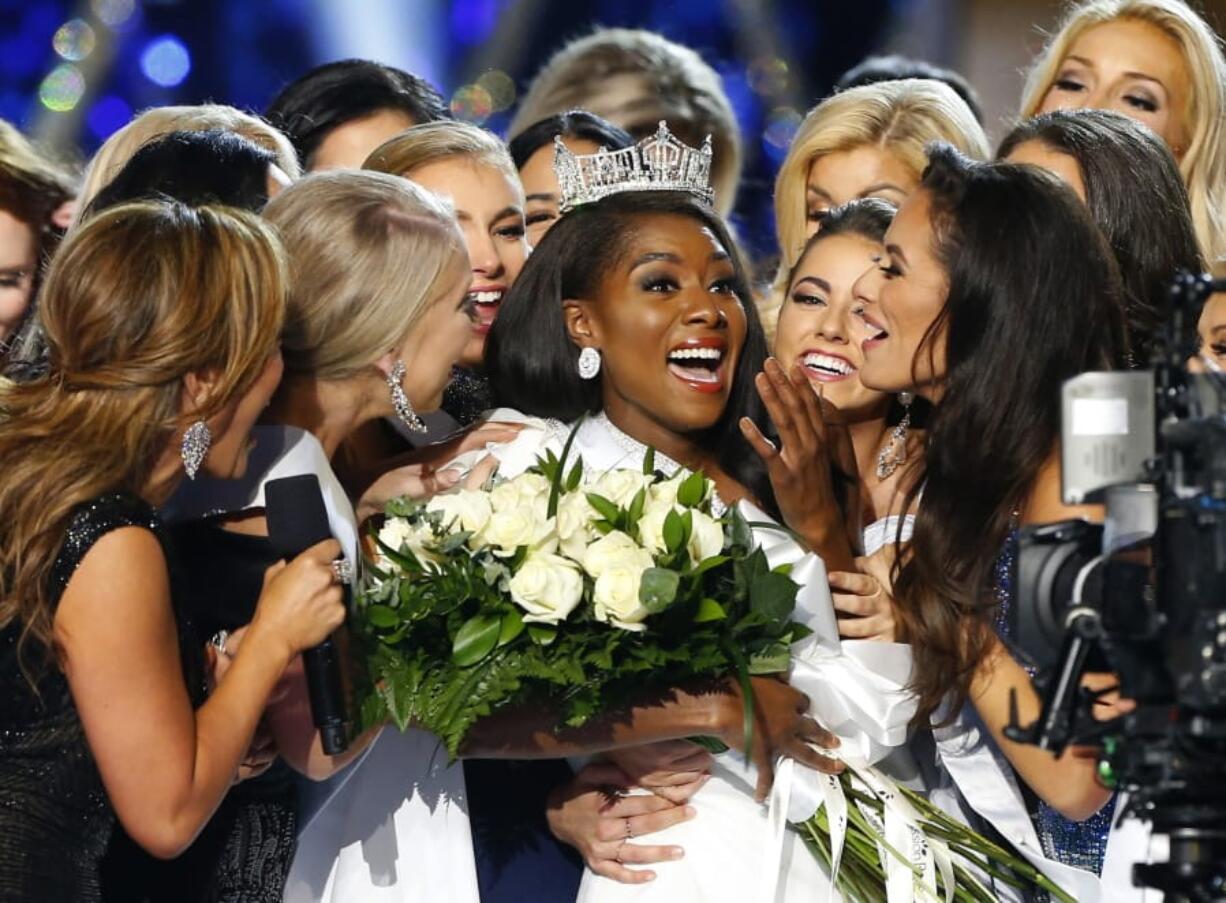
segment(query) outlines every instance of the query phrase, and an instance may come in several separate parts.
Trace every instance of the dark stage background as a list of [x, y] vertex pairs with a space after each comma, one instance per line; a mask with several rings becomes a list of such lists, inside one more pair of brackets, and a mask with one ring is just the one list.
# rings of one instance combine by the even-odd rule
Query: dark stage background
[[[1015, 110], [1022, 69], [1058, 10], [1057, 0], [0, 0], [0, 115], [71, 159], [82, 160], [136, 112], [153, 105], [216, 100], [259, 112], [286, 81], [319, 62], [360, 56], [396, 65], [431, 79], [451, 101], [456, 115], [502, 132], [518, 94], [557, 46], [597, 24], [648, 28], [695, 48], [721, 73], [745, 137], [745, 170], [736, 216], [743, 239], [758, 253], [769, 252], [772, 232], [769, 197], [775, 170], [804, 111], [821, 99], [839, 74], [871, 52], [902, 51], [962, 70], [979, 90], [991, 133]], [[1220, 25], [1226, 0], [1207, 0], [1209, 19]]]

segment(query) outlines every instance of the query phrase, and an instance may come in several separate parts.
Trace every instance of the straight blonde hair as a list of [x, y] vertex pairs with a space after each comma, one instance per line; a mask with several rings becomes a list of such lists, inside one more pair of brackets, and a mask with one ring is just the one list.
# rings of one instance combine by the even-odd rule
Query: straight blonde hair
[[787, 290], [788, 276], [799, 260], [808, 241], [806, 192], [810, 170], [816, 160], [830, 154], [870, 146], [887, 151], [911, 171], [917, 183], [926, 167], [928, 145], [938, 141], [948, 143], [972, 160], [985, 161], [991, 157], [986, 135], [967, 103], [943, 82], [927, 79], [906, 79], [871, 84], [842, 91], [821, 102], [806, 115], [777, 174], [774, 199], [777, 239], [780, 258], [777, 275], [768, 295], [760, 301], [761, 317], [769, 339], [773, 343], [780, 307]]
[[806, 188], [810, 169], [817, 158], [870, 145], [887, 151], [911, 171], [917, 183], [927, 164], [926, 147], [936, 141], [945, 141], [973, 160], [989, 160], [991, 151], [985, 134], [966, 102], [944, 83], [927, 79], [906, 79], [865, 85], [834, 94], [813, 108], [801, 123], [776, 178], [774, 202], [782, 273], [794, 266], [806, 243]]
[[263, 214], [279, 231], [286, 249], [292, 278], [282, 349], [287, 371], [310, 374], [322, 380], [341, 380], [361, 372], [402, 341], [424, 313], [469, 271], [464, 241], [449, 205], [442, 198], [402, 178], [376, 172], [336, 170], [309, 175], [283, 191], [267, 205]]
[[[709, 133], [713, 143], [712, 180], [720, 213], [727, 216], [735, 204], [742, 164], [740, 129], [720, 76], [696, 51], [647, 30], [619, 28], [598, 28], [592, 33], [572, 41], [556, 52], [534, 78], [507, 131], [510, 140], [543, 118], [574, 109], [585, 109], [604, 117], [641, 138], [654, 134], [658, 120], [666, 120], [671, 130], [683, 141], [698, 148]], [[633, 74], [643, 78], [651, 104], [644, 108], [636, 105], [633, 122], [598, 103], [610, 77]]]
[[183, 379], [189, 373], [215, 369], [219, 376], [211, 397], [190, 419], [209, 419], [239, 397], [253, 384], [276, 348], [284, 311], [287, 282], [282, 249], [271, 228], [249, 213], [222, 207], [191, 208], [173, 202], [138, 202], [110, 208], [68, 235], [51, 264], [39, 303], [51, 357], [49, 375], [27, 383], [9, 383], [0, 388], [0, 624], [0, 629], [19, 629], [18, 657], [29, 677], [25, 653], [30, 646], [51, 653], [54, 612], [51, 572], [76, 508], [106, 492], [122, 490], [138, 494], [183, 424]]
[[1021, 105], [1021, 116], [1027, 119], [1038, 112], [1074, 42], [1089, 28], [1119, 20], [1143, 21], [1160, 29], [1180, 46], [1191, 77], [1192, 89], [1183, 116], [1191, 138], [1180, 160], [1180, 170], [1188, 189], [1193, 220], [1204, 255], [1211, 261], [1226, 259], [1226, 78], [1226, 59], [1223, 55], [1222, 41], [1199, 14], [1181, 0], [1089, 0], [1072, 5], [1027, 74]]
[[514, 185], [519, 186], [519, 176], [505, 144], [489, 131], [468, 123], [444, 120], [415, 125], [389, 139], [374, 150], [363, 164], [363, 169], [404, 177], [419, 167], [453, 157], [466, 157], [500, 170], [510, 177]]
[[79, 196], [73, 226], [79, 224], [83, 214], [99, 191], [113, 180], [137, 151], [150, 142], [176, 131], [196, 131], [221, 130], [235, 133], [272, 152], [276, 158], [276, 165], [293, 181], [301, 175], [301, 168], [292, 145], [285, 135], [260, 118], [226, 105], [204, 104], [198, 105], [156, 107], [144, 111], [106, 140], [94, 155], [87, 168]]

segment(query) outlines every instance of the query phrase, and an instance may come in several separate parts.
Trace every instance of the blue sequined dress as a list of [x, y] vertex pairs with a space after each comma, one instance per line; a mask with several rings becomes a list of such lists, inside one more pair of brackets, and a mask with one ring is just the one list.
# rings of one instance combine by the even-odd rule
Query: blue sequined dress
[[[1033, 801], [1031, 817], [1047, 858], [1097, 874], [1101, 873], [1116, 802], [1114, 795], [1097, 814], [1082, 822], [1076, 822], [1068, 819], [1042, 801], [1035, 799], [1028, 793]], [[1009, 639], [1011, 632], [1010, 612], [1015, 601], [1017, 564], [1018, 532], [1013, 530], [996, 565], [996, 592], [998, 603], [995, 624], [997, 634], [1003, 639]]]

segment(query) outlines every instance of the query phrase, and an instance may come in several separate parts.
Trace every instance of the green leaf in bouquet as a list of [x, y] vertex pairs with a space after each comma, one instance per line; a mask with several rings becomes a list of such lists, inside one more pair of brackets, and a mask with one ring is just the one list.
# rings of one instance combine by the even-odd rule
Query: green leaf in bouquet
[[655, 473], [655, 457], [656, 453], [654, 447], [648, 446], [644, 454], [643, 465], [643, 471], [644, 475], [650, 476]]
[[454, 663], [460, 667], [468, 667], [479, 663], [491, 653], [497, 645], [501, 630], [501, 618], [495, 615], [485, 614], [478, 614], [464, 623], [454, 637], [452, 656]]
[[556, 517], [562, 486], [565, 465], [579, 429], [585, 418], [581, 416], [572, 429], [564, 445], [560, 459], [557, 459], [556, 468], [550, 478], [551, 488], [548, 502], [547, 517], [551, 519]]
[[790, 577], [774, 572], [757, 575], [750, 583], [750, 605], [753, 610], [763, 615], [768, 621], [785, 622], [789, 619], [794, 609], [798, 587]]
[[379, 692], [392, 720], [402, 732], [414, 717], [414, 705], [420, 686], [422, 674], [416, 660], [404, 660], [385, 650], [378, 663], [378, 672], [381, 679]]
[[397, 517], [412, 518], [420, 512], [424, 506], [421, 502], [405, 497], [389, 499], [385, 504], [384, 512], [387, 517]]
[[640, 601], [650, 614], [657, 614], [663, 611], [675, 602], [680, 581], [680, 575], [675, 571], [663, 568], [653, 567], [644, 571], [640, 580], [639, 593]]
[[730, 514], [730, 542], [734, 546], [750, 550], [754, 545], [752, 530], [745, 518], [738, 509], [732, 508]]
[[400, 618], [397, 612], [389, 606], [378, 604], [373, 604], [366, 607], [365, 616], [369, 623], [375, 627], [384, 629], [396, 627], [400, 622]]
[[419, 574], [425, 570], [417, 556], [406, 546], [396, 550], [376, 537], [376, 543], [389, 559], [404, 571], [410, 574]]
[[716, 555], [705, 559], [697, 564], [689, 574], [696, 577], [722, 566], [731, 560], [728, 556], [722, 555]]
[[567, 492], [574, 492], [581, 484], [584, 471], [582, 459], [578, 459], [572, 468], [566, 480], [566, 488]]
[[708, 736], [695, 736], [687, 738], [688, 741], [714, 755], [718, 755], [729, 751], [730, 747], [717, 738]]
[[638, 523], [642, 516], [646, 500], [646, 489], [642, 488], [635, 495], [628, 510], [625, 526], [627, 533], [633, 533]]
[[465, 547], [468, 542], [474, 534], [473, 531], [461, 531], [448, 534], [438, 546], [438, 550], [441, 554], [450, 555]]
[[506, 645], [522, 634], [526, 626], [521, 613], [514, 609], [507, 612], [502, 616], [497, 643], [499, 647]]
[[670, 554], [675, 553], [684, 547], [688, 540], [682, 516], [675, 510], [671, 510], [666, 516], [663, 524], [662, 533], [666, 549]]
[[538, 646], [549, 646], [557, 639], [557, 628], [549, 625], [533, 623], [528, 626], [528, 633], [531, 640]]
[[786, 644], [776, 642], [751, 655], [749, 659], [749, 670], [752, 675], [766, 675], [782, 673], [788, 671], [791, 661], [790, 650]]
[[709, 597], [705, 597], [700, 600], [693, 619], [694, 623], [708, 623], [723, 620], [727, 618], [727, 613], [721, 604], [715, 599]]
[[688, 508], [694, 508], [701, 505], [706, 495], [707, 483], [705, 476], [701, 470], [692, 473], [679, 485], [677, 495], [677, 502], [681, 505]]
[[587, 493], [586, 497], [589, 503], [598, 514], [616, 528], [621, 519], [621, 509], [612, 501], [596, 493]]

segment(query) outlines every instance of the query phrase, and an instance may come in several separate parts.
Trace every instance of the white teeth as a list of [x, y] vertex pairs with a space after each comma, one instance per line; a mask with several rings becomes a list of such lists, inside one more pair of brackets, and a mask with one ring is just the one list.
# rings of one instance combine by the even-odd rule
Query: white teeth
[[843, 359], [818, 353], [810, 353], [805, 355], [802, 362], [805, 367], [818, 368], [844, 375], [849, 375], [855, 372], [855, 368]]
[[501, 301], [503, 294], [501, 291], [484, 291], [482, 292], [474, 292], [470, 295], [476, 303], [483, 304], [489, 304]]
[[721, 361], [724, 353], [721, 349], [710, 347], [696, 347], [694, 348], [681, 348], [672, 350], [668, 356], [668, 360], [708, 360]]

